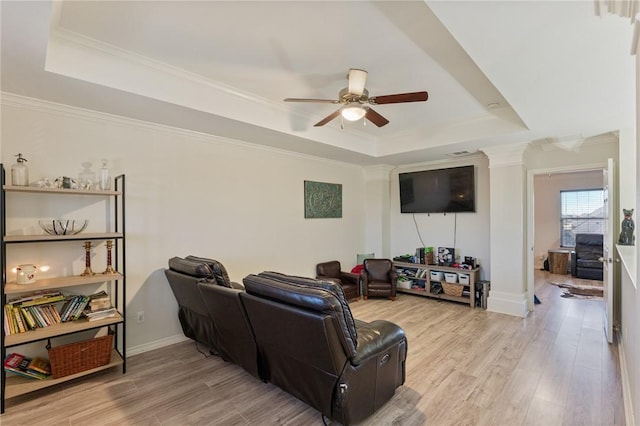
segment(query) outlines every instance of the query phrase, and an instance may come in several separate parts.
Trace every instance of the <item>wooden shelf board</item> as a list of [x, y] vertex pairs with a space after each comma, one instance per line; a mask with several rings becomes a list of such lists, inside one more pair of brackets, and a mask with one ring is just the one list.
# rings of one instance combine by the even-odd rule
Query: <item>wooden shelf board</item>
[[41, 193], [59, 194], [80, 195], [105, 196], [122, 195], [122, 191], [108, 190], [103, 191], [101, 190], [86, 190], [55, 188], [44, 188], [28, 186], [20, 186], [4, 185], [3, 189], [7, 192]]
[[115, 316], [95, 321], [91, 321], [84, 319], [53, 325], [46, 327], [15, 334], [5, 336], [5, 346], [10, 347], [37, 341], [86, 330], [103, 327], [124, 322], [124, 320], [119, 312]]
[[5, 243], [43, 242], [50, 242], [57, 241], [55, 242], [70, 240], [68, 241], [83, 240], [102, 240], [122, 238], [123, 234], [119, 232], [112, 232], [108, 233], [81, 233], [73, 235], [50, 235], [46, 234], [38, 235], [8, 235], [4, 237]]
[[452, 301], [468, 304], [470, 303], [470, 298], [463, 296], [455, 296], [443, 294], [435, 294], [427, 292], [423, 290], [408, 289], [396, 288], [397, 292], [416, 295], [438, 299], [442, 299]]
[[44, 379], [40, 380], [11, 375], [7, 374], [5, 393], [5, 398], [10, 398], [14, 397], [52, 386], [101, 371], [123, 364], [123, 360], [116, 350], [112, 349], [110, 362], [103, 366], [59, 378]]
[[450, 267], [434, 265], [422, 264], [413, 263], [401, 262], [394, 261], [393, 263], [395, 267], [407, 268], [411, 268], [415, 269], [418, 268], [427, 269], [435, 271], [449, 272], [466, 273], [474, 272], [479, 270], [479, 268], [470, 269], [466, 269]]
[[17, 284], [14, 280], [5, 284], [5, 293], [8, 295], [27, 292], [32, 292], [41, 290], [54, 289], [89, 284], [103, 283], [103, 282], [119, 280], [123, 279], [123, 275], [119, 273], [106, 275], [99, 273], [92, 276], [71, 276], [50, 278], [38, 279], [35, 283], [27, 284]]

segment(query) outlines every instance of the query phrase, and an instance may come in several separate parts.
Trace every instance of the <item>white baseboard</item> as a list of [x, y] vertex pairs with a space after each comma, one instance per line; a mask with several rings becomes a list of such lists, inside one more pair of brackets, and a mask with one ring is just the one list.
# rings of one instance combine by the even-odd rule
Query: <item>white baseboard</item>
[[189, 338], [181, 334], [180, 335], [176, 335], [141, 345], [131, 347], [127, 348], [127, 356], [130, 356], [146, 352], [152, 350], [157, 349], [187, 340], [191, 340]]
[[635, 419], [633, 408], [632, 396], [631, 392], [624, 346], [623, 337], [622, 339], [618, 333], [618, 349], [620, 365], [623, 396], [626, 425], [633, 426], [637, 425]]
[[517, 295], [510, 293], [500, 292], [491, 290], [489, 294], [487, 309], [488, 311], [522, 317], [522, 318], [526, 317], [528, 313], [526, 297], [525, 293]]

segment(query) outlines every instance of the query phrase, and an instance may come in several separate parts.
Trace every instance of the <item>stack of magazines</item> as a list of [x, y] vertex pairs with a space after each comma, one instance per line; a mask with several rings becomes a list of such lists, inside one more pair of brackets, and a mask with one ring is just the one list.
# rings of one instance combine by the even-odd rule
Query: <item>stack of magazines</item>
[[20, 354], [15, 353], [10, 353], [4, 360], [4, 370], [24, 377], [36, 379], [45, 379], [51, 376], [51, 367], [49, 361], [43, 358], [36, 357], [32, 359]]

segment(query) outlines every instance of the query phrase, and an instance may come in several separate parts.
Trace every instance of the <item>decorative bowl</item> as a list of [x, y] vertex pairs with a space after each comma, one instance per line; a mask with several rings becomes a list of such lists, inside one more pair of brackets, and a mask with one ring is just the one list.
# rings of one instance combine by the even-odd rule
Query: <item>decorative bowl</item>
[[49, 219], [47, 220], [39, 220], [40, 227], [49, 235], [74, 235], [83, 231], [87, 227], [88, 220], [57, 219]]

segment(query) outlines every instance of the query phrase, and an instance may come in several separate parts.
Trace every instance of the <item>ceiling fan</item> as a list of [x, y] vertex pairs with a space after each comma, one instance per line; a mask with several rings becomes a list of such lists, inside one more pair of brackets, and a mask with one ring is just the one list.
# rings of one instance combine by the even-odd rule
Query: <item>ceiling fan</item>
[[347, 77], [349, 86], [340, 90], [337, 100], [321, 99], [293, 98], [287, 98], [283, 100], [286, 102], [296, 102], [323, 103], [342, 104], [340, 108], [314, 125], [316, 127], [323, 126], [335, 118], [341, 115], [344, 120], [351, 121], [356, 121], [364, 117], [379, 127], [381, 127], [389, 123], [387, 119], [372, 109], [369, 105], [377, 105], [397, 103], [418, 102], [428, 101], [428, 93], [425, 91], [370, 97], [368, 92], [365, 88], [367, 75], [367, 71], [351, 68]]

